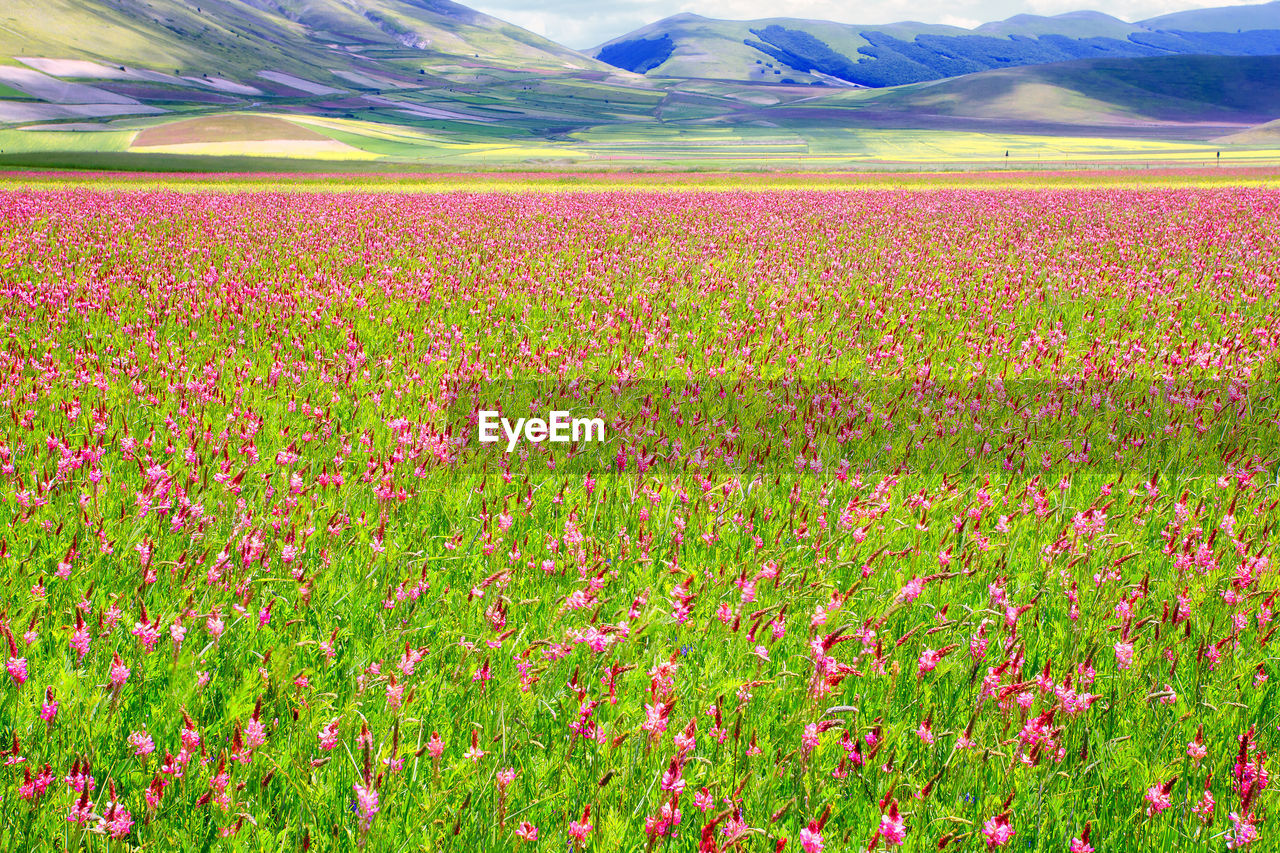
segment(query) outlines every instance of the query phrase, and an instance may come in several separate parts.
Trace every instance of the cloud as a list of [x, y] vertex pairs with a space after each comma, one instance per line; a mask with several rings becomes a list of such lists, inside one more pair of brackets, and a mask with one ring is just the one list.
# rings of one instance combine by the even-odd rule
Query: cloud
[[588, 0], [482, 0], [466, 4], [480, 11], [523, 27], [565, 45], [578, 49], [588, 48], [680, 11], [681, 0], [629, 0], [592, 2]]
[[912, 0], [871, 0], [853, 5], [845, 0], [484, 0], [468, 4], [483, 12], [524, 27], [575, 49], [589, 48], [666, 17], [686, 11], [709, 17], [744, 20], [774, 17], [786, 17], [829, 20], [854, 24], [878, 25], [909, 20], [971, 28], [982, 22], [1000, 20], [1021, 13], [1050, 15], [1090, 8], [1131, 22], [1179, 10], [1227, 5], [1220, 0]]
[[[548, 38], [554, 38], [551, 34], [552, 30], [560, 31], [563, 23], [558, 20], [553, 21], [551, 16], [541, 11], [535, 12], [517, 10], [496, 16], [506, 21]], [[495, 14], [493, 11], [488, 14]]]

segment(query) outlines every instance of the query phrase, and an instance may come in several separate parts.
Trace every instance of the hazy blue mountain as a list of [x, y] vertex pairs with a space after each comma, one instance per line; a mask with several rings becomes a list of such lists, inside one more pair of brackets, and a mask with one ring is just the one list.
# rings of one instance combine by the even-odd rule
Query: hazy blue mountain
[[872, 87], [901, 85], [996, 69], [1088, 59], [1198, 55], [1253, 56], [1280, 54], [1280, 1], [1261, 5], [1188, 11], [1131, 24], [1098, 12], [1082, 11], [1053, 16], [1022, 15], [968, 29], [907, 22], [880, 27], [784, 18], [743, 21], [715, 20], [687, 13], [667, 18], [601, 45], [590, 53], [613, 66], [654, 77], [695, 78], [765, 82], [818, 83]]

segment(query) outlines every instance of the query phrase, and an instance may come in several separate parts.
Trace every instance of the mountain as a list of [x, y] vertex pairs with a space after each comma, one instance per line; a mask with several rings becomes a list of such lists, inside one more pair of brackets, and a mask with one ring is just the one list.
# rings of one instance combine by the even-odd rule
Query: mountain
[[89, 61], [165, 74], [169, 85], [183, 85], [181, 78], [223, 78], [247, 87], [271, 89], [274, 82], [260, 76], [263, 71], [283, 72], [339, 89], [345, 84], [333, 71], [412, 73], [450, 62], [480, 63], [486, 66], [539, 69], [601, 69], [596, 61], [525, 30], [447, 0], [6, 0], [0, 10], [0, 56]]
[[1130, 24], [1102, 13], [1085, 11], [1053, 16], [1020, 15], [971, 29], [906, 22], [878, 27], [785, 18], [739, 21], [716, 20], [690, 14], [677, 15], [641, 28], [588, 51], [594, 57], [619, 68], [653, 77], [883, 87], [928, 81], [995, 69], [1086, 59], [1154, 57], [1178, 55], [1250, 56], [1280, 54], [1280, 1], [1260, 5], [1188, 11]]
[[[587, 113], [633, 115], [636, 98], [653, 110], [652, 84], [528, 31], [448, 0], [5, 0], [0, 6], [0, 125], [101, 122], [151, 116], [183, 119], [236, 110], [262, 110], [380, 122], [478, 127], [506, 120], [513, 135], [583, 124]], [[213, 121], [183, 126], [210, 130], [222, 144], [226, 129]], [[616, 105], [602, 110], [596, 99]]]
[[1273, 145], [1280, 144], [1280, 118], [1242, 131], [1222, 136], [1215, 140], [1219, 143], [1253, 145]]
[[906, 127], [925, 118], [936, 127], [940, 118], [980, 119], [1001, 122], [1029, 122], [1137, 128], [1160, 124], [1194, 126], [1210, 123], [1245, 126], [1266, 122], [1280, 114], [1280, 56], [1248, 57], [1170, 56], [1165, 57], [1081, 60], [1064, 63], [993, 70], [948, 79], [890, 88], [846, 91], [820, 101], [824, 108], [842, 107], [850, 109], [849, 122], [873, 113], [880, 118], [895, 114]]
[[1153, 30], [1192, 32], [1225, 32], [1280, 29], [1280, 4], [1268, 3], [1260, 5], [1249, 5], [1187, 10], [1151, 18], [1141, 22], [1144, 27]]

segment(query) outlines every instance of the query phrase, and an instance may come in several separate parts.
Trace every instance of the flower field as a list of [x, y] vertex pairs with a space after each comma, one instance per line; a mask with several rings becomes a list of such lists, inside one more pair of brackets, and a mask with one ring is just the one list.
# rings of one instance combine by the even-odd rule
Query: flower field
[[[0, 195], [0, 850], [217, 850], [1072, 851], [1279, 850], [1270, 757], [1280, 733], [1274, 641], [1280, 508], [1280, 190], [1257, 185], [1207, 186], [1193, 179], [1177, 185], [766, 189], [589, 186], [581, 191], [344, 192], [7, 186]], [[477, 444], [476, 412], [486, 405], [527, 414], [555, 402], [607, 422], [599, 447]]]

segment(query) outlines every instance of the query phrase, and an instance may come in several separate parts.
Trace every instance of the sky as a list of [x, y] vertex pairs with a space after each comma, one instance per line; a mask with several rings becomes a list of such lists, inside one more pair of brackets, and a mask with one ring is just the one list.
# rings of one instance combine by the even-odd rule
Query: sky
[[909, 20], [969, 27], [1023, 13], [1046, 15], [1091, 8], [1130, 22], [1186, 9], [1236, 5], [1228, 0], [861, 0], [855, 3], [848, 0], [477, 0], [460, 2], [576, 49], [590, 48], [649, 23], [682, 12], [692, 12], [706, 17], [745, 20], [768, 17], [789, 17], [830, 20], [846, 23], [874, 25]]

